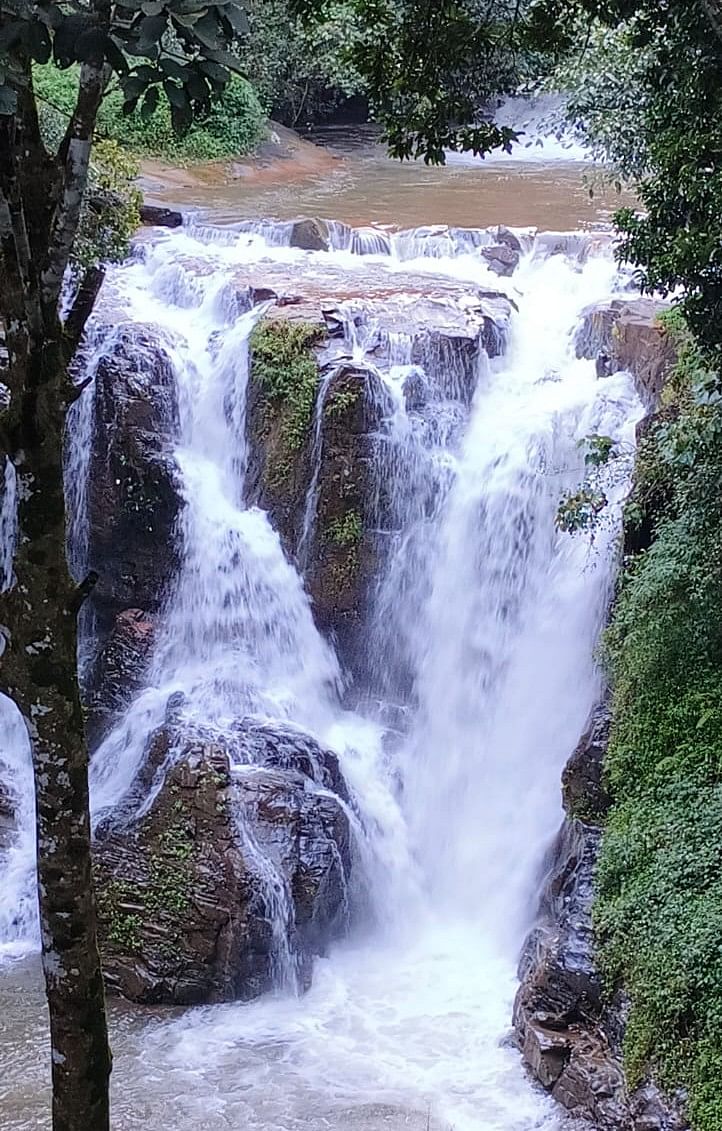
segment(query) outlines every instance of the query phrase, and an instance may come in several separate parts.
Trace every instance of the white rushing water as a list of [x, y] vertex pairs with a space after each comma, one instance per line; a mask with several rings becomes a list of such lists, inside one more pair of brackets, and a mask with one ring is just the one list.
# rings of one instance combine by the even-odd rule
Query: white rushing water
[[[476, 253], [478, 239], [349, 240], [334, 253], [301, 253], [247, 232], [189, 232], [150, 242], [143, 258], [114, 273], [108, 300], [129, 319], [161, 326], [180, 394], [180, 436], [176, 452], [186, 503], [182, 519], [183, 565], [152, 660], [146, 688], [94, 757], [92, 787], [95, 812], [112, 810], [132, 783], [149, 732], [162, 720], [170, 694], [183, 692], [185, 713], [202, 726], [222, 731], [240, 714], [287, 721], [336, 749], [359, 806], [365, 880], [373, 894], [374, 919], [316, 964], [312, 989], [300, 998], [286, 988], [257, 1002], [189, 1011], [179, 1017], [124, 1022], [115, 1035], [115, 1102], [118, 1127], [193, 1131], [252, 1127], [258, 1131], [382, 1131], [551, 1131], [561, 1125], [557, 1110], [528, 1084], [508, 1036], [519, 947], [534, 917], [541, 861], [561, 818], [559, 776], [600, 690], [593, 655], [613, 579], [615, 521], [602, 527], [593, 545], [555, 531], [558, 498], [585, 475], [577, 442], [595, 432], [632, 444], [640, 407], [627, 374], [597, 381], [592, 363], [574, 358], [571, 338], [582, 309], [620, 286], [609, 254], [591, 255], [586, 262], [535, 254], [533, 241], [511, 280], [493, 277]], [[368, 630], [374, 688], [356, 689], [358, 704], [391, 694], [406, 723], [386, 742], [377, 707], [344, 709], [339, 661], [316, 629], [303, 583], [265, 513], [244, 503], [247, 340], [256, 316], [234, 301], [234, 271], [250, 258], [321, 278], [328, 264], [354, 275], [362, 250], [371, 250], [374, 269], [392, 273], [408, 267], [438, 279], [508, 291], [516, 303], [503, 356], [491, 362], [481, 356], [471, 399], [442, 362], [411, 362], [412, 329], [400, 327], [391, 338], [391, 366], [378, 372], [389, 396], [374, 471], [385, 482], [390, 526]], [[6, 909], [19, 890], [12, 871], [26, 853], [26, 814], [4, 873], [0, 902], [0, 938], [9, 938]], [[426, 384], [424, 408], [405, 402], [400, 390], [410, 375]], [[278, 924], [289, 912], [276, 876], [268, 874]], [[357, 360], [364, 357], [364, 340], [349, 314], [347, 342]], [[32, 1127], [29, 1105], [3, 1126]], [[304, 521], [307, 543], [312, 539], [314, 480]], [[613, 503], [624, 487], [608, 488]]]

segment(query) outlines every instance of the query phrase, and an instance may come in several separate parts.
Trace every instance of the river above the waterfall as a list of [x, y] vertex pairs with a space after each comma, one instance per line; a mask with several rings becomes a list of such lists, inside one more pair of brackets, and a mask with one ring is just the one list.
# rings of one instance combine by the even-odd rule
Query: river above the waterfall
[[[388, 912], [356, 930], [315, 963], [312, 987], [304, 996], [276, 992], [253, 1002], [184, 1009], [143, 1008], [110, 1000], [114, 1127], [119, 1131], [560, 1131], [570, 1124], [547, 1096], [530, 1086], [509, 1036], [519, 946], [534, 917], [543, 859], [561, 818], [559, 776], [600, 689], [593, 656], [614, 572], [614, 521], [593, 547], [555, 531], [554, 517], [560, 490], [581, 481], [579, 440], [595, 431], [632, 443], [640, 407], [628, 375], [597, 381], [593, 363], [574, 357], [573, 334], [584, 306], [625, 291], [630, 281], [618, 275], [605, 240], [566, 255], [537, 250], [530, 234], [514, 276], [501, 280], [481, 264], [473, 248], [419, 253], [403, 266], [465, 312], [450, 287], [482, 287], [508, 294], [515, 305], [504, 355], [482, 369], [460, 426], [447, 436], [424, 437], [438, 479], [427, 511], [401, 510], [397, 576], [390, 568], [385, 592], [391, 637], [409, 635], [415, 692], [405, 735], [379, 759], [363, 749], [378, 724], [335, 704], [328, 708], [328, 676], [300, 688], [304, 726], [317, 694], [335, 718], [324, 737], [339, 755], [384, 866], [373, 879], [376, 900]], [[251, 258], [275, 274], [318, 281], [349, 274], [358, 300], [361, 259], [372, 281], [402, 273], [395, 256], [354, 256], [348, 250], [306, 254], [227, 230], [238, 220], [315, 215], [349, 224], [484, 226], [498, 223], [558, 230], [605, 227], [617, 195], [588, 197], [581, 163], [453, 164], [443, 170], [393, 165], [374, 148], [340, 156], [335, 168], [269, 183], [193, 184], [180, 173], [157, 186], [156, 198], [197, 212], [204, 225], [177, 233], [149, 233], [142, 259], [113, 274], [121, 317], [157, 322], [188, 340], [178, 351], [196, 360], [204, 380], [213, 380], [214, 341], [226, 330], [213, 289]], [[26, 955], [0, 965], [0, 1123], [5, 1131], [44, 1130], [50, 1126], [45, 1007], [37, 959]], [[417, 607], [409, 601], [407, 546], [423, 575]], [[399, 495], [421, 488], [400, 479]], [[401, 365], [387, 379], [397, 390]]]
[[198, 212], [218, 223], [231, 223], [241, 218], [323, 216], [357, 226], [375, 224], [406, 228], [432, 224], [473, 227], [503, 224], [557, 230], [588, 228], [610, 223], [615, 209], [633, 203], [629, 193], [618, 191], [592, 163], [580, 159], [580, 152], [534, 138], [514, 149], [511, 155], [493, 154], [484, 160], [450, 153], [444, 167], [391, 160], [371, 129], [338, 127], [316, 133], [317, 145], [293, 140], [286, 156], [236, 166], [234, 170], [217, 164], [195, 169], [175, 169], [147, 162], [141, 184], [149, 201]]

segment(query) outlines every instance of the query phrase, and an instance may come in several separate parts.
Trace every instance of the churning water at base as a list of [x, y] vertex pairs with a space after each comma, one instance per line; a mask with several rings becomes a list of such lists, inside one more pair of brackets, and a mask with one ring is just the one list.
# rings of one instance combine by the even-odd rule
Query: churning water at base
[[[584, 478], [578, 441], [594, 432], [632, 443], [640, 407], [626, 374], [598, 381], [591, 363], [574, 359], [571, 337], [582, 307], [611, 294], [617, 285], [613, 263], [604, 254], [585, 263], [527, 255], [508, 284], [517, 305], [504, 357], [480, 364], [476, 392], [459, 425], [427, 436], [430, 464], [420, 457], [413, 422], [398, 418], [399, 455], [413, 460], [398, 477], [397, 528], [378, 587], [390, 640], [403, 638], [410, 683], [404, 732], [385, 748], [377, 718], [341, 709], [337, 658], [315, 630], [303, 588], [266, 516], [243, 503], [243, 419], [250, 315], [229, 314], [226, 289], [236, 265], [255, 254], [319, 276], [330, 260], [353, 273], [360, 257], [347, 252], [306, 255], [240, 235], [212, 245], [187, 234], [161, 241], [115, 280], [129, 315], [158, 322], [169, 336], [181, 398], [180, 464], [186, 497], [184, 566], [151, 668], [150, 685], [100, 751], [94, 768], [95, 806], [110, 808], [129, 786], [145, 732], [161, 718], [168, 694], [183, 689], [191, 713], [219, 728], [242, 709], [301, 725], [335, 748], [359, 806], [367, 850], [364, 857], [377, 911], [375, 922], [317, 962], [312, 987], [304, 997], [280, 992], [253, 1003], [208, 1007], [169, 1017], [115, 1006], [114, 1118], [123, 1131], [250, 1129], [257, 1131], [553, 1131], [562, 1124], [557, 1109], [525, 1081], [518, 1054], [507, 1042], [519, 946], [534, 916], [541, 862], [560, 819], [559, 777], [599, 691], [592, 651], [604, 618], [614, 566], [614, 520], [602, 528], [594, 544], [557, 533], [553, 520], [561, 492]], [[414, 263], [414, 270], [498, 289], [499, 283], [469, 249]], [[28, 1066], [18, 1061], [4, 1125], [19, 1130], [37, 1126], [37, 1091], [28, 1087]], [[396, 366], [384, 377], [397, 410], [399, 370], [410, 360], [400, 339]], [[36, 1042], [15, 999], [16, 1039]], [[412, 495], [431, 483], [428, 506], [414, 506]]]

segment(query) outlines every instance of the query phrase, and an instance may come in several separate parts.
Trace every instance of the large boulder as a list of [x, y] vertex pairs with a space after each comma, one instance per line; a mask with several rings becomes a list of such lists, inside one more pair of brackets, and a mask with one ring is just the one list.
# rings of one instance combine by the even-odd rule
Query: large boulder
[[322, 322], [295, 318], [286, 309], [285, 316], [266, 319], [254, 331], [250, 344], [250, 368], [246, 404], [246, 424], [248, 451], [246, 490], [248, 500], [268, 511], [289, 557], [295, 557], [302, 535], [306, 497], [312, 472], [313, 424], [318, 387], [318, 352], [325, 338], [325, 328]]
[[179, 559], [175, 528], [182, 505], [178, 470], [172, 454], [180, 430], [176, 385], [168, 347], [156, 328], [130, 323], [117, 330], [111, 347], [101, 357], [96, 367], [94, 420], [88, 480], [88, 560], [100, 577], [91, 598], [101, 636], [108, 634], [120, 610], [131, 608], [157, 612], [179, 567]]
[[351, 845], [344, 786], [335, 756], [302, 733], [242, 721], [223, 735], [182, 726], [169, 712], [169, 722], [152, 736], [138, 782], [121, 807], [97, 829], [94, 858], [98, 891], [100, 944], [108, 989], [138, 1002], [184, 1004], [253, 998], [284, 979], [306, 987], [312, 960], [347, 924]]
[[660, 320], [660, 315], [669, 308], [667, 304], [650, 299], [638, 298], [629, 300], [617, 299], [597, 304], [583, 312], [575, 343], [577, 356], [595, 359], [600, 377], [619, 370], [628, 370], [634, 376], [638, 392], [646, 408], [651, 412], [657, 406], [664, 381], [677, 360], [674, 347]]

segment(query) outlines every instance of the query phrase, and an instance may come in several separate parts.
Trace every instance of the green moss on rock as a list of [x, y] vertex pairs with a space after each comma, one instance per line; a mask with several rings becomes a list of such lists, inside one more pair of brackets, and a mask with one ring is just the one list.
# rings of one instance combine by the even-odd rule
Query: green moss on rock
[[323, 327], [314, 323], [274, 320], [261, 322], [253, 331], [250, 342], [252, 379], [256, 384], [264, 401], [263, 428], [267, 438], [273, 435], [275, 442], [267, 455], [267, 478], [270, 486], [279, 486], [292, 474], [294, 461], [309, 437], [318, 382], [318, 370], [314, 350], [324, 335]]

